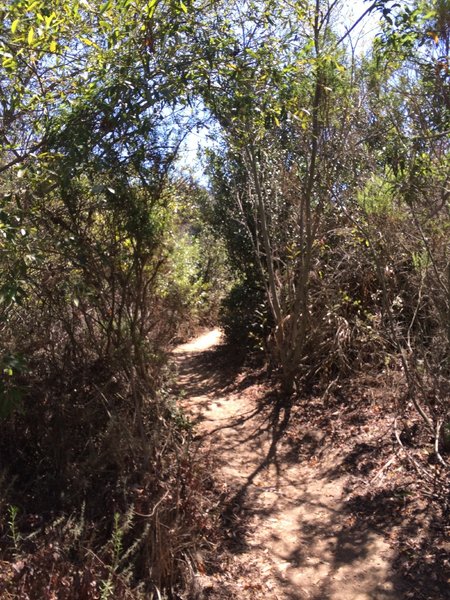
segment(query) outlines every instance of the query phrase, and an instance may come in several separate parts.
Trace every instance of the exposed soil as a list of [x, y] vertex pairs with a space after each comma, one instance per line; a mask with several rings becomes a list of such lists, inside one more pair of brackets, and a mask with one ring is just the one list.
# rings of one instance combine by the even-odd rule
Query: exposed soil
[[241, 368], [222, 344], [221, 331], [213, 330], [175, 349], [181, 407], [193, 422], [198, 450], [213, 466], [218, 489], [222, 491], [221, 525], [225, 540], [221, 553], [222, 569], [217, 565], [201, 568], [197, 578], [197, 597], [214, 599], [319, 600], [395, 600], [410, 598], [416, 600], [450, 598], [449, 525], [443, 501], [430, 489], [427, 496], [418, 492], [421, 483], [393, 437], [392, 397], [375, 382], [360, 380], [344, 392], [337, 386], [332, 395], [312, 396], [289, 407], [281, 403], [263, 372]]

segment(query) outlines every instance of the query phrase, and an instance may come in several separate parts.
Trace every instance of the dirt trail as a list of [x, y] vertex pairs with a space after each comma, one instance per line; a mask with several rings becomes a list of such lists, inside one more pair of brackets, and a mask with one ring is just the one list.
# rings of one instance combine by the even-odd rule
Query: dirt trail
[[205, 451], [209, 450], [216, 466], [216, 477], [222, 482], [230, 501], [224, 520], [233, 541], [230, 574], [210, 577], [204, 591], [204, 598], [258, 598], [285, 600], [398, 600], [401, 596], [399, 585], [391, 571], [393, 553], [384, 535], [355, 518], [346, 506], [346, 486], [348, 475], [335, 468], [340, 461], [337, 448], [321, 454], [319, 450], [326, 431], [301, 431], [301, 443], [294, 445], [285, 439], [284, 432], [289, 419], [287, 409], [274, 410], [263, 383], [228, 370], [221, 359], [221, 333], [215, 329], [174, 350], [179, 373], [178, 380], [184, 409], [197, 424], [199, 442]]

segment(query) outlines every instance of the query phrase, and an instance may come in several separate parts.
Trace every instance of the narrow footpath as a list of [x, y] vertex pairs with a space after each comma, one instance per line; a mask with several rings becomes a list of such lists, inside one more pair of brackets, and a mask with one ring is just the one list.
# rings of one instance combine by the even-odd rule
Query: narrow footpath
[[229, 503], [223, 520], [231, 540], [230, 563], [224, 573], [202, 577], [201, 598], [287, 600], [397, 600], [402, 597], [400, 585], [392, 571], [393, 554], [387, 536], [362, 520], [356, 520], [346, 506], [348, 473], [338, 467], [342, 462], [339, 447], [320, 452], [326, 431], [300, 431], [297, 442], [285, 434], [290, 414], [286, 408], [275, 409], [266, 383], [259, 378], [236, 372], [222, 361], [220, 330], [211, 330], [189, 343], [180, 346], [174, 351], [182, 408], [195, 424], [196, 438], [203, 451], [211, 456], [215, 477], [223, 488]]

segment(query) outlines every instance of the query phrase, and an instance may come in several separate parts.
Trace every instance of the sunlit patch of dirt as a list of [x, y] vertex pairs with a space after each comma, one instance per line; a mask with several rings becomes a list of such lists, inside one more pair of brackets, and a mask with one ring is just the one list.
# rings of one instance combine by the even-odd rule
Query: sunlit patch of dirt
[[[174, 360], [178, 370], [178, 389], [181, 406], [195, 426], [195, 438], [199, 451], [211, 462], [222, 499], [221, 525], [223, 538], [222, 553], [207, 572], [198, 574], [198, 585], [193, 597], [209, 599], [326, 600], [430, 600], [450, 597], [445, 584], [449, 576], [447, 546], [437, 543], [431, 552], [429, 532], [433, 530], [431, 518], [424, 516], [425, 506], [414, 495], [415, 480], [404, 464], [392, 437], [392, 418], [385, 395], [379, 397], [376, 385], [355, 384], [344, 398], [341, 393], [326, 400], [320, 396], [297, 400], [292, 407], [280, 401], [263, 371], [243, 369], [240, 361], [224, 346], [220, 331], [213, 330], [174, 350]], [[440, 562], [438, 573], [430, 567], [433, 557]], [[438, 526], [441, 535], [445, 526], [444, 517]]]

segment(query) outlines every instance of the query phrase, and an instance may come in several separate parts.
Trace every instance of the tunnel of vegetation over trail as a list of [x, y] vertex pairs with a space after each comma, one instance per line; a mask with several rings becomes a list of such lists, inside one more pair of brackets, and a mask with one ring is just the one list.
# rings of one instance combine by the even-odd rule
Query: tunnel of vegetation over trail
[[[450, 354], [450, 140], [449, 1], [365, 2], [358, 25], [377, 13], [382, 28], [364, 57], [352, 46], [353, 27], [339, 24], [345, 1], [242, 2], [163, 0], [6, 0], [0, 4], [0, 369], [0, 558], [6, 569], [0, 580], [8, 597], [147, 598], [161, 593], [180, 598], [195, 567], [195, 549], [210, 544], [212, 521], [207, 517], [208, 480], [190, 454], [190, 426], [176, 408], [167, 361], [171, 345], [200, 326], [221, 320], [230, 342], [263, 355], [290, 402], [314, 388], [329, 390], [358, 371], [395, 372], [404, 378], [406, 391], [398, 415], [412, 403], [442, 472], [448, 473], [450, 442], [449, 388]], [[203, 157], [207, 190], [177, 163], [185, 137], [206, 121], [218, 131]]]

